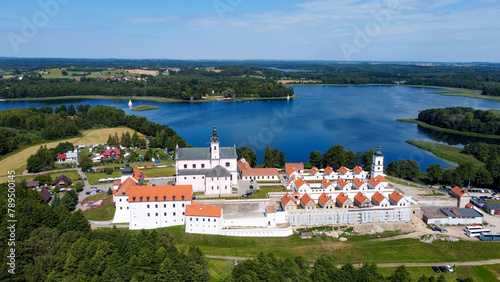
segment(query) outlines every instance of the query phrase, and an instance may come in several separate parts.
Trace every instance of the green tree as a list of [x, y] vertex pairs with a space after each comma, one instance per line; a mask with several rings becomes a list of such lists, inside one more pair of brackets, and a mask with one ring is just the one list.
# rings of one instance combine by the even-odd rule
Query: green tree
[[84, 151], [80, 151], [78, 154], [78, 163], [82, 171], [86, 171], [91, 168], [91, 166], [92, 162]]
[[271, 149], [269, 144], [267, 144], [264, 152], [263, 159], [263, 160], [265, 167], [270, 168], [274, 167], [275, 163], [274, 155], [272, 149]]
[[70, 106], [69, 104], [67, 111], [69, 116], [75, 116], [76, 114], [76, 110], [73, 104], [71, 104]]
[[492, 184], [494, 182], [489, 171], [483, 166], [476, 171], [474, 180], [474, 184], [480, 186], [488, 186]]
[[323, 154], [324, 167], [331, 166], [335, 169], [340, 167], [344, 165], [346, 162], [346, 152], [342, 146], [340, 145], [335, 145], [331, 147]]
[[141, 146], [140, 145], [140, 139], [137, 132], [135, 130], [131, 138], [131, 140], [132, 146], [137, 147]]
[[27, 171], [31, 173], [40, 171], [42, 168], [42, 164], [38, 157], [34, 156], [36, 155], [31, 155], [27, 160]]
[[451, 167], [449, 168], [444, 169], [442, 178], [444, 183], [445, 183], [452, 186], [462, 186], [463, 183], [462, 178], [459, 172], [454, 168]]
[[426, 168], [427, 175], [431, 182], [431, 183], [435, 183], [439, 182], [442, 178], [443, 174], [443, 171], [439, 163], [435, 165], [428, 165], [427, 170]]
[[473, 163], [469, 162], [465, 162], [467, 163], [461, 163], [457, 169], [458, 172], [462, 177], [465, 182], [466, 180], [467, 186], [470, 186], [470, 182], [473, 181], [475, 176], [476, 170]]
[[238, 159], [243, 158], [248, 162], [251, 167], [255, 167], [257, 164], [257, 156], [255, 152], [253, 151], [252, 147], [240, 147], [236, 149]]
[[69, 191], [61, 198], [61, 204], [70, 211], [72, 211], [74, 210], [76, 205], [78, 202], [78, 197], [75, 190], [73, 189]]
[[389, 277], [389, 280], [392, 282], [411, 282], [411, 276], [410, 274], [404, 265], [402, 265], [395, 270], [394, 274]]
[[286, 159], [285, 155], [283, 151], [280, 151], [278, 155], [278, 159], [277, 161], [278, 165], [280, 168], [284, 168], [286, 163]]
[[315, 167], [320, 168], [321, 166], [322, 156], [320, 152], [318, 151], [313, 151], [310, 153], [309, 160], [309, 164], [313, 167]]

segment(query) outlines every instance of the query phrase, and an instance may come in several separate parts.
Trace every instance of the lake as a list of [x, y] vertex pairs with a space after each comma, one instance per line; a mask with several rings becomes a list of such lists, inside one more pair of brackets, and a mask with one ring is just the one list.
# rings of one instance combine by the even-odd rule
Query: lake
[[441, 164], [444, 168], [450, 165], [422, 150], [405, 143], [404, 140], [413, 139], [432, 141], [461, 146], [474, 140], [448, 134], [431, 132], [412, 124], [395, 121], [400, 118], [416, 118], [420, 110], [431, 108], [461, 106], [479, 109], [500, 109], [500, 104], [495, 101], [462, 97], [430, 94], [441, 90], [395, 86], [293, 86], [295, 93], [298, 97], [292, 100], [262, 100], [252, 101], [193, 103], [161, 103], [149, 101], [133, 101], [133, 107], [143, 104], [160, 106], [158, 110], [135, 112], [130, 110], [125, 100], [65, 100], [41, 102], [31, 102], [25, 101], [0, 103], [0, 109], [66, 105], [73, 104], [107, 105], [122, 109], [127, 113], [146, 117], [150, 120], [170, 126], [191, 145], [201, 147], [209, 144], [213, 121], [216, 122], [221, 146], [252, 146], [256, 152], [261, 164], [264, 149], [267, 144], [284, 151], [288, 162], [308, 162], [310, 152], [314, 149], [323, 153], [331, 146], [339, 143], [348, 150], [363, 152], [377, 147], [380, 142], [387, 163], [392, 160], [413, 159], [419, 162], [422, 171], [430, 164]]

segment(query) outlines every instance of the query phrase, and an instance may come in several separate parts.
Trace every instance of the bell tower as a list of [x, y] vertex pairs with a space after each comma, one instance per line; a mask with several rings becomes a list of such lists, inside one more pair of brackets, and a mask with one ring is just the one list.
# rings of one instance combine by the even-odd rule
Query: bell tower
[[214, 121], [212, 136], [211, 134], [211, 150], [210, 148], [211, 155], [211, 159], [214, 160], [218, 160], [219, 158], [219, 137], [218, 137], [215, 123]]
[[381, 148], [379, 144], [376, 152], [373, 156], [371, 171], [371, 173], [370, 177], [374, 178], [375, 177], [379, 175], [381, 175], [383, 176], [384, 161], [384, 157], [381, 151]]

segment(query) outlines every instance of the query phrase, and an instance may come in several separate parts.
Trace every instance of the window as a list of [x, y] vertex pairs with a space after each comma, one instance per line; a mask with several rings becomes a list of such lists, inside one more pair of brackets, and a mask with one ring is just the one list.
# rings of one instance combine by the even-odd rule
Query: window
[[154, 214], [157, 216], [158, 216], [158, 213]]
[[192, 165], [193, 169], [196, 168], [196, 164], [194, 164]]
[[217, 150], [217, 147], [215, 145], [213, 149], [216, 150]]
[[198, 218], [196, 218], [196, 221], [198, 221]]
[[164, 204], [164, 208], [166, 208], [166, 204]]
[[186, 169], [187, 168], [187, 164], [184, 164], [184, 168]]
[[205, 220], [205, 218], [203, 218], [203, 223]]
[[184, 205], [186, 204], [182, 204], [182, 207], [186, 206]]
[[150, 213], [147, 213], [148, 218], [150, 215]]
[[121, 202], [122, 200], [123, 199], [118, 200]]
[[192, 221], [192, 218], [190, 218], [190, 221]]
[[129, 208], [130, 207], [127, 207], [127, 211]]
[[173, 216], [177, 215], [175, 214], [177, 213], [173, 212]]
[[193, 180], [197, 178], [195, 177], [193, 177]]
[[184, 177], [185, 181], [187, 178], [188, 177]]
[[168, 215], [166, 214], [168, 213], [164, 212], [164, 216]]
[[182, 215], [185, 215], [185, 212], [182, 212]]
[[201, 164], [201, 168], [205, 168], [205, 164]]
[[226, 162], [226, 167], [230, 167], [230, 163], [228, 162]]
[[155, 204], [155, 208], [158, 208], [158, 206], [159, 205]]
[[175, 208], [175, 204], [173, 204], [173, 208]]
[[208, 222], [210, 222], [210, 218], [209, 217]]
[[214, 219], [214, 222], [216, 222], [216, 219]]
[[150, 208], [150, 205], [148, 203], [147, 208]]
[[120, 207], [120, 210], [122, 210], [122, 207]]

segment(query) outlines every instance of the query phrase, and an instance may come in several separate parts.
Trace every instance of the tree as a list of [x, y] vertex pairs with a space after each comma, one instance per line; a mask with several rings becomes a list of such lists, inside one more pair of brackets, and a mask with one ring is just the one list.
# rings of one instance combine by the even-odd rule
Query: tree
[[36, 155], [31, 155], [27, 160], [27, 171], [31, 173], [40, 171], [42, 168], [42, 164], [38, 157], [34, 156]]
[[394, 274], [389, 277], [389, 280], [392, 282], [410, 282], [411, 280], [411, 276], [410, 274], [404, 265], [402, 265], [395, 270]]
[[112, 195], [112, 190], [110, 186], [107, 191], [107, 195]]
[[483, 166], [476, 171], [474, 180], [474, 184], [478, 186], [487, 186], [493, 184], [493, 179], [491, 176], [490, 172]]
[[444, 169], [442, 178], [444, 183], [445, 183], [452, 186], [462, 186], [463, 183], [462, 178], [459, 172], [454, 168], [451, 167], [449, 168]]
[[78, 202], [78, 197], [75, 190], [73, 189], [69, 191], [61, 198], [61, 203], [64, 207], [70, 211], [72, 211], [74, 210], [76, 205]]
[[238, 159], [243, 158], [248, 162], [251, 167], [255, 167], [257, 164], [257, 156], [255, 152], [253, 151], [252, 147], [240, 147], [236, 149]]
[[154, 153], [152, 149], [148, 149], [145, 153], [144, 156], [144, 160], [149, 161], [153, 158]]
[[285, 155], [283, 151], [280, 151], [278, 155], [278, 165], [279, 167], [284, 168], [286, 163], [286, 159]]
[[462, 177], [464, 181], [467, 181], [467, 186], [470, 186], [470, 181], [473, 181], [474, 179], [475, 173], [475, 169], [474, 164], [470, 162], [465, 162], [467, 163], [461, 163], [457, 169], [458, 172]]
[[263, 160], [265, 167], [270, 168], [274, 167], [275, 163], [275, 161], [274, 156], [269, 144], [268, 143], [264, 151]]
[[313, 151], [310, 153], [309, 160], [309, 164], [313, 167], [315, 167], [320, 168], [321, 166], [322, 156], [320, 152], [318, 151]]
[[131, 140], [132, 146], [137, 147], [141, 146], [140, 145], [140, 139], [137, 133], [137, 131], [134, 131], [133, 136], [132, 134]]
[[67, 111], [69, 116], [75, 116], [76, 114], [76, 110], [73, 104], [71, 104], [70, 106], [69, 104]]
[[91, 164], [92, 164], [91, 160], [88, 158], [87, 154], [83, 151], [82, 151], [78, 153], [78, 163], [82, 171], [86, 171], [91, 168]]
[[431, 183], [435, 183], [439, 182], [442, 178], [443, 174], [443, 171], [439, 163], [436, 165], [429, 165], [426, 170], [428, 178], [430, 179]]
[[338, 168], [342, 166], [346, 163], [346, 153], [342, 145], [334, 145], [327, 150], [323, 156], [324, 166], [324, 167], [331, 166], [335, 169], [336, 168]]
[[69, 73], [65, 70], [63, 70], [61, 71], [62, 75], [63, 76], [67, 76], [68, 74]]

